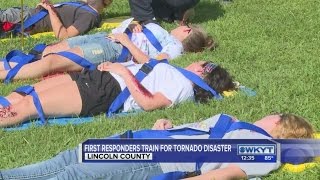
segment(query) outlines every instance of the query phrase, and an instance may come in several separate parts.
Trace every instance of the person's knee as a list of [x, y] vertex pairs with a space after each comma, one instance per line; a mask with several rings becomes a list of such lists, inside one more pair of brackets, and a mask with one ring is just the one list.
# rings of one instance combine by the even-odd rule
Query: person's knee
[[35, 106], [33, 100], [32, 96], [24, 96], [19, 103], [19, 105], [21, 105], [23, 107], [34, 107]]
[[8, 98], [11, 104], [14, 104], [20, 101], [25, 97], [20, 94], [15, 92], [13, 92], [7, 96], [7, 100]]
[[11, 117], [11, 121], [8, 125], [18, 124], [31, 117], [33, 117], [34, 112], [36, 112], [34, 103], [33, 102], [33, 98], [30, 96], [24, 96], [19, 102], [15, 104], [10, 107], [10, 108], [11, 113], [15, 115]]

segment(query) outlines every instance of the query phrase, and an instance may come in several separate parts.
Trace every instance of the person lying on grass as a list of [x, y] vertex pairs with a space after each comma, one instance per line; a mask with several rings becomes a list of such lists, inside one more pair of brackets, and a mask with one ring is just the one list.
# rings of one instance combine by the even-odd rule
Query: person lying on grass
[[[55, 36], [60, 39], [64, 39], [70, 37], [76, 36], [80, 34], [84, 34], [95, 27], [97, 27], [100, 25], [101, 19], [98, 14], [102, 13], [103, 9], [110, 5], [112, 2], [112, 0], [82, 0], [83, 5], [84, 7], [87, 3], [94, 13], [84, 9], [70, 5], [66, 5], [55, 7], [55, 5], [46, 0], [41, 0], [37, 7], [38, 8], [30, 8], [25, 6], [23, 9], [24, 20], [26, 20], [39, 12], [42, 8], [47, 10], [48, 14], [42, 19], [34, 24], [31, 28], [25, 31], [32, 34], [43, 32], [48, 32], [53, 31]], [[10, 27], [21, 22], [21, 15], [22, 9], [15, 7], [4, 10], [0, 10], [0, 23], [2, 26], [2, 31], [9, 31], [8, 27]], [[12, 24], [11, 26], [8, 24]]]
[[[142, 180], [147, 179], [173, 171], [192, 172], [196, 171], [196, 163], [79, 163], [79, 149], [76, 148], [59, 153], [56, 157], [38, 163], [17, 168], [0, 171], [0, 179], [20, 179], [23, 177], [32, 177], [32, 179], [105, 179], [112, 180], [125, 179]], [[219, 163], [209, 162], [202, 165], [200, 170], [201, 174], [194, 177], [190, 177], [190, 180], [235, 179], [243, 179], [257, 177], [266, 175], [280, 167], [281, 163], [278, 161], [274, 163]], [[284, 139], [291, 138], [313, 138], [313, 127], [304, 119], [292, 114], [275, 114], [264, 117], [253, 124], [265, 131], [274, 138]], [[225, 134], [221, 139], [270, 139], [271, 137], [246, 129], [238, 129]], [[216, 115], [201, 122], [182, 125], [174, 128], [177, 129], [187, 127], [204, 131], [209, 133], [209, 128], [215, 125], [221, 115]], [[157, 133], [158, 130], [164, 130], [173, 128], [172, 121], [165, 119], [158, 119], [153, 127], [153, 133]], [[209, 134], [186, 136], [183, 135], [169, 136], [174, 139], [209, 139]], [[113, 138], [120, 135], [116, 135], [106, 138]]]
[[[127, 47], [130, 52], [128, 59], [132, 56], [136, 62], [141, 63], [141, 56], [147, 55], [151, 58], [156, 59], [173, 59], [180, 55], [183, 51], [190, 52], [199, 52], [205, 49], [213, 49], [215, 46], [213, 39], [204, 32], [200, 27], [192, 26], [180, 26], [173, 30], [172, 30], [170, 35], [165, 29], [154, 23], [148, 23], [145, 27], [149, 29], [159, 41], [163, 48], [161, 52], [158, 52], [156, 48], [152, 45], [144, 33], [141, 32], [142, 28], [140, 25], [132, 25], [131, 27], [133, 34], [131, 40], [128, 38], [127, 34], [122, 33], [114, 34], [109, 38], [107, 33], [100, 33], [70, 38], [59, 43], [50, 45], [43, 51], [43, 58], [35, 62], [24, 65], [13, 79], [26, 79], [37, 78], [59, 72], [68, 72], [81, 71], [83, 67], [72, 61], [62, 56], [50, 53], [54, 52], [67, 51], [74, 53], [86, 59], [94, 64], [99, 64], [106, 61], [116, 62], [121, 53], [123, 46]], [[4, 63], [0, 61], [0, 79], [5, 79], [9, 71], [4, 69]], [[9, 63], [14, 67], [17, 63]]]
[[[121, 91], [127, 87], [131, 94], [123, 105], [122, 111], [125, 112], [141, 109], [146, 111], [173, 106], [183, 101], [195, 99], [197, 101], [204, 102], [213, 97], [211, 93], [196, 86], [174, 67], [166, 63], [160, 63], [154, 67], [152, 71], [140, 83], [134, 76], [143, 65], [130, 61], [125, 63], [116, 63], [106, 62], [99, 65], [97, 69], [93, 71], [85, 70], [57, 76], [44, 80], [34, 85], [35, 90], [39, 97], [44, 113], [46, 117], [87, 116], [96, 115], [106, 111]], [[12, 126], [37, 117], [37, 111], [34, 105], [33, 99], [30, 95], [24, 96], [14, 92], [7, 96], [10, 106], [0, 108], [0, 127]], [[200, 61], [191, 64], [185, 68], [203, 79], [211, 88], [215, 89], [217, 93], [222, 93], [223, 91], [234, 90], [235, 88], [232, 78], [226, 70], [212, 62]], [[146, 60], [149, 57], [145, 56]]]

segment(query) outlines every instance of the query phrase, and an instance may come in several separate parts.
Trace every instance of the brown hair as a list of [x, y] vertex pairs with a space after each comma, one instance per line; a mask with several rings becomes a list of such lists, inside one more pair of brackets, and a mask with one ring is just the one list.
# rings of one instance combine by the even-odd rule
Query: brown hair
[[[218, 65], [209, 73], [205, 73], [204, 76], [203, 80], [212, 88], [218, 93], [220, 94], [224, 91], [235, 90], [235, 85], [234, 85], [232, 76], [229, 74], [227, 70], [222, 67]], [[194, 86], [195, 96], [195, 100], [201, 103], [205, 103], [213, 97], [211, 93], [210, 92], [205, 90], [198, 86]], [[203, 66], [203, 67], [207, 64], [213, 62], [207, 61]]]
[[201, 52], [206, 49], [210, 50], [214, 50], [217, 46], [216, 42], [214, 41], [212, 37], [207, 34], [201, 27], [193, 25], [190, 25], [191, 31], [189, 35], [182, 41], [183, 47], [186, 52]]
[[275, 138], [282, 138], [280, 139], [289, 138], [313, 138], [313, 135], [314, 131], [312, 126], [304, 119], [295, 115], [291, 114], [281, 114], [280, 116], [280, 120], [276, 126], [271, 132], [271, 135]]

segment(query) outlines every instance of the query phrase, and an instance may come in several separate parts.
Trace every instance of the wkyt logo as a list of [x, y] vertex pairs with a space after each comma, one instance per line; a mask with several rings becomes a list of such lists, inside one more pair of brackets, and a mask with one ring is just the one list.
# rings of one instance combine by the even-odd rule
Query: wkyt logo
[[237, 151], [238, 155], [275, 155], [276, 153], [276, 146], [274, 145], [270, 145], [252, 144], [239, 144], [241, 145], [237, 145]]

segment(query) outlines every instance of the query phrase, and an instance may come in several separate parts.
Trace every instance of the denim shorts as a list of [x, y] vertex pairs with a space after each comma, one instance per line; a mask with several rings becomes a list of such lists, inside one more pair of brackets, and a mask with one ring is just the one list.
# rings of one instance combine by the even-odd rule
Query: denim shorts
[[102, 32], [90, 35], [78, 36], [70, 38], [66, 40], [70, 48], [79, 47], [82, 51], [85, 59], [89, 60], [90, 62], [95, 64], [99, 64], [102, 62], [108, 61], [115, 62], [121, 53], [122, 49], [122, 45], [111, 40], [105, 37], [109, 34]]

